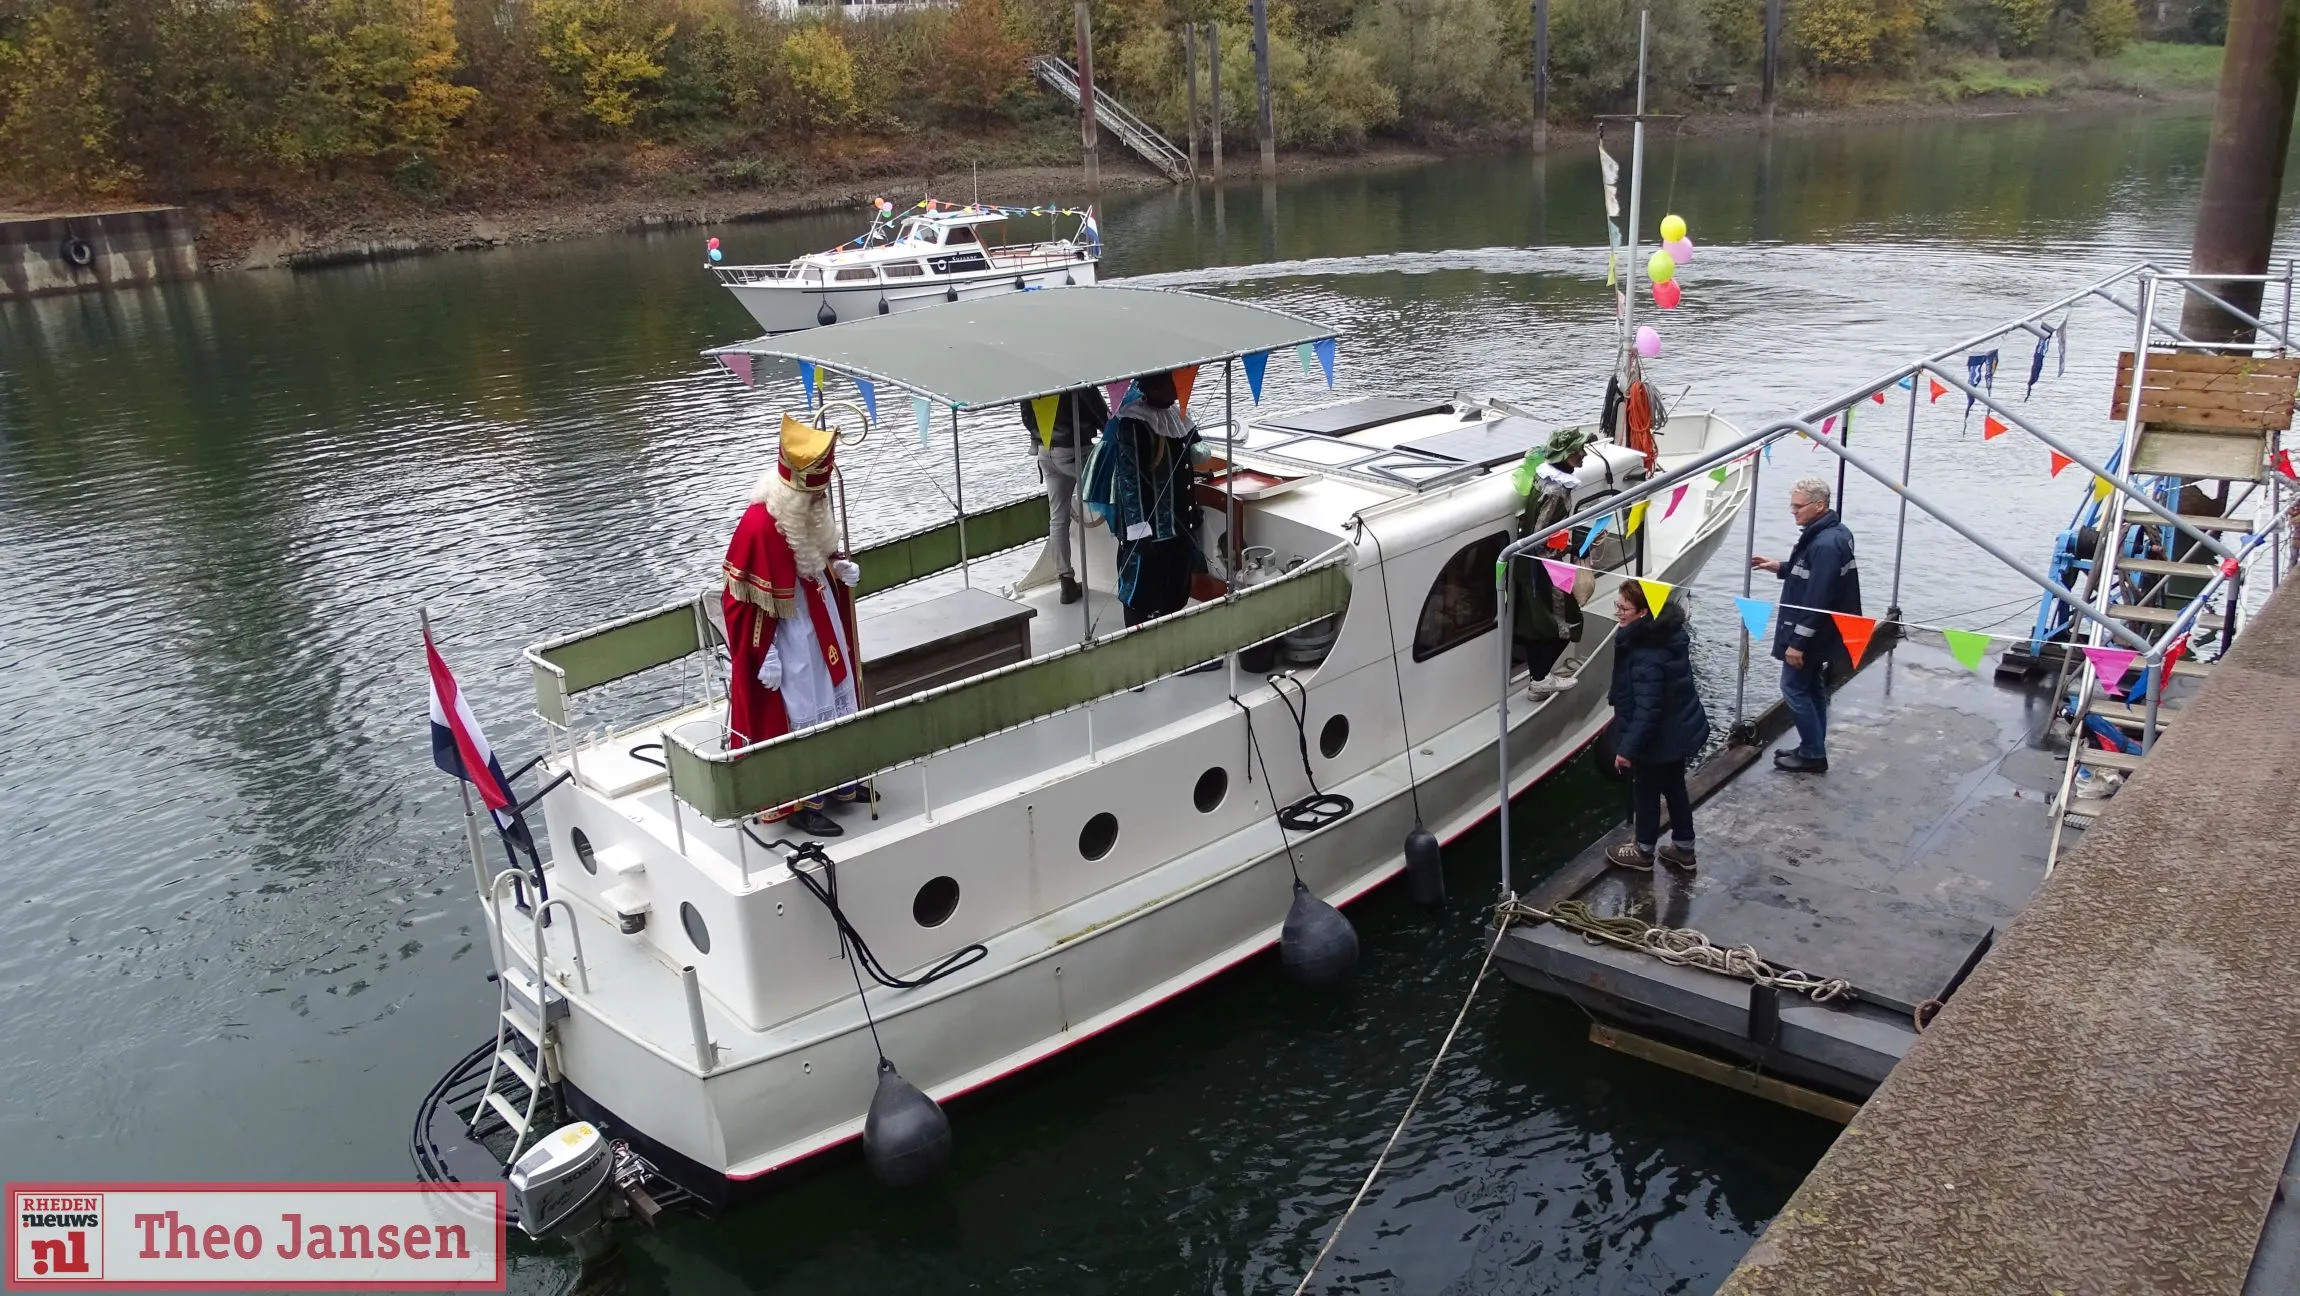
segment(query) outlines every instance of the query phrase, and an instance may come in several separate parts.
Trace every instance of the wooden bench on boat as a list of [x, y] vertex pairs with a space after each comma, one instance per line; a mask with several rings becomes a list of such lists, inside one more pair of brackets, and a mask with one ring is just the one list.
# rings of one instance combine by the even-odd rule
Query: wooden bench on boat
[[1030, 659], [1029, 622], [1037, 613], [1029, 606], [971, 586], [897, 609], [859, 617], [857, 654], [861, 657], [860, 705], [869, 707]]

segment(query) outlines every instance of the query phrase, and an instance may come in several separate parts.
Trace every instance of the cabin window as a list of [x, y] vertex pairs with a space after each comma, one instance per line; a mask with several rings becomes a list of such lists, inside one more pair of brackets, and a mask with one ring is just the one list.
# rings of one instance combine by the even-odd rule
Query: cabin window
[[836, 275], [836, 282], [870, 281], [875, 279], [877, 272], [871, 267], [853, 267], [839, 270]]
[[973, 228], [963, 226], [952, 229], [945, 235], [944, 242], [945, 246], [968, 245], [979, 245], [980, 240]]
[[801, 277], [803, 282], [810, 283], [822, 283], [822, 270], [818, 267], [807, 267]]
[[707, 955], [711, 947], [710, 935], [704, 920], [695, 906], [690, 902], [682, 901], [680, 907], [681, 923], [690, 941], [698, 952]]
[[594, 850], [587, 836], [581, 828], [577, 827], [570, 830], [572, 848], [579, 862], [587, 874], [596, 875], [598, 870]]
[[1346, 716], [1337, 714], [1330, 718], [1321, 729], [1319, 744], [1321, 754], [1328, 759], [1336, 758], [1345, 749], [1350, 733], [1350, 725]]
[[1196, 782], [1193, 793], [1193, 803], [1200, 813], [1210, 813], [1219, 807], [1225, 799], [1228, 788], [1228, 774], [1223, 766], [1213, 766], [1204, 771]]
[[1498, 531], [1461, 548], [1444, 565], [1425, 599], [1417, 624], [1412, 656], [1419, 663], [1480, 637], [1493, 627], [1498, 613], [1493, 569], [1510, 537], [1507, 531]]
[[959, 901], [960, 889], [955, 879], [947, 876], [937, 876], [921, 887], [914, 898], [913, 911], [914, 919], [921, 927], [932, 928], [947, 922], [954, 913]]
[[1079, 851], [1083, 858], [1090, 861], [1102, 859], [1114, 848], [1120, 826], [1114, 815], [1103, 811], [1092, 817], [1082, 829], [1079, 840]]
[[890, 278], [922, 277], [926, 272], [926, 268], [922, 263], [914, 262], [890, 263], [883, 267], [884, 274]]

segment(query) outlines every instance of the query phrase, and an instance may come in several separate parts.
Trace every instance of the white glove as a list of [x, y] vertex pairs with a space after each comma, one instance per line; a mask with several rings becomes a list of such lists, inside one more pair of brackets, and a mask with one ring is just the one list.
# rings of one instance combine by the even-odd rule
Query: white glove
[[779, 690], [783, 675], [783, 669], [778, 648], [771, 645], [757, 673], [757, 680], [764, 687], [770, 690]]
[[860, 573], [859, 565], [850, 559], [841, 558], [830, 561], [829, 568], [832, 575], [842, 584], [853, 588], [859, 581]]

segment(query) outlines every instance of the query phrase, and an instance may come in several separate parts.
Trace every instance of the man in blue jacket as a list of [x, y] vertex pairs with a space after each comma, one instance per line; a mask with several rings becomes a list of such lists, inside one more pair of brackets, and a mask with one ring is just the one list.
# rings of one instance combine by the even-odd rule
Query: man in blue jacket
[[1793, 772], [1827, 772], [1826, 731], [1830, 671], [1851, 666], [1830, 612], [1860, 614], [1861, 602], [1853, 536], [1831, 505], [1831, 487], [1818, 478], [1799, 481], [1789, 490], [1790, 507], [1802, 531], [1788, 559], [1751, 558], [1753, 568], [1778, 574], [1783, 582], [1772, 655], [1782, 661], [1781, 694], [1795, 721], [1799, 742], [1774, 752], [1776, 767]]

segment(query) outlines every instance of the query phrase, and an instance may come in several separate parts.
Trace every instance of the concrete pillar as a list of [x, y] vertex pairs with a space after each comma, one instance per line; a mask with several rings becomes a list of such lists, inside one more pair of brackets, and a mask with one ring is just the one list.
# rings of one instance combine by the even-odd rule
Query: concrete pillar
[[1080, 125], [1085, 181], [1090, 190], [1099, 190], [1098, 136], [1095, 111], [1096, 93], [1094, 88], [1089, 0], [1075, 0], [1075, 13], [1080, 104]]
[[[2300, 0], [2233, 0], [2191, 256], [2193, 271], [2264, 274], [2268, 267], [2300, 79]], [[2197, 340], [2250, 341], [2255, 332], [2208, 301], [2191, 296], [2184, 307], [2181, 330]], [[2262, 305], [2262, 283], [2206, 284], [2235, 306], [2257, 316]]]

